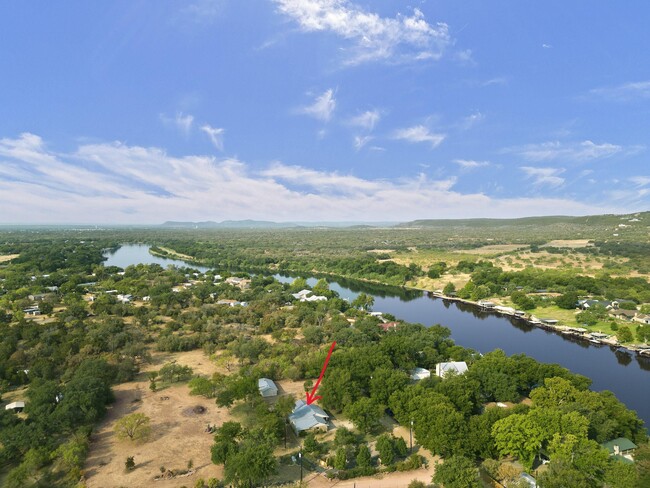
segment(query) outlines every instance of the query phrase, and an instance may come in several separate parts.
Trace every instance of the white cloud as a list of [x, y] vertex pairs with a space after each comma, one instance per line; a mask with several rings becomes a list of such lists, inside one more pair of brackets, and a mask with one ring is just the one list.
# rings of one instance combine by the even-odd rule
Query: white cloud
[[356, 150], [360, 150], [361, 149], [369, 142], [375, 138], [371, 136], [355, 136], [354, 139], [354, 146]]
[[[53, 152], [38, 135], [26, 133], [14, 139], [0, 139], [0, 196], [1, 220], [5, 223], [157, 223], [167, 220], [215, 220], [252, 218], [285, 221], [361, 220], [366, 221], [407, 220], [444, 215], [449, 218], [484, 217], [515, 217], [540, 214], [585, 214], [623, 212], [631, 208], [601, 203], [594, 205], [561, 198], [493, 198], [481, 193], [463, 193], [455, 191], [455, 178], [433, 179], [420, 175], [398, 179], [380, 179], [375, 176], [343, 174], [276, 162], [257, 172], [240, 160], [197, 155], [173, 156], [161, 148], [129, 146], [119, 142], [84, 144], [67, 153]], [[537, 175], [543, 178], [557, 176], [550, 173]]]
[[178, 112], [174, 117], [169, 117], [164, 114], [160, 114], [160, 118], [164, 124], [175, 126], [183, 135], [187, 136], [190, 134], [193, 124], [194, 120], [193, 116], [189, 114], [185, 115], [182, 112]]
[[545, 49], [551, 49], [553, 46], [549, 44], [543, 43], [542, 46]]
[[620, 85], [612, 87], [603, 87], [590, 90], [590, 94], [597, 97], [615, 101], [626, 101], [642, 99], [650, 99], [650, 81], [643, 81], [639, 82], [632, 82], [624, 83]]
[[336, 101], [334, 97], [334, 89], [329, 89], [316, 98], [313, 104], [300, 108], [298, 112], [315, 118], [324, 122], [329, 122], [336, 107]]
[[218, 150], [223, 151], [223, 136], [226, 129], [220, 128], [214, 128], [207, 124], [206, 124], [201, 127], [201, 130], [207, 134], [210, 139], [212, 143]]
[[639, 152], [644, 148], [641, 146], [634, 146], [626, 147], [619, 145], [608, 143], [597, 144], [589, 140], [581, 142], [568, 143], [556, 141], [507, 148], [502, 152], [511, 152], [519, 155], [528, 161], [537, 162], [546, 162], [560, 160], [579, 163], [600, 159], [607, 158], [617, 154], [634, 154]]
[[477, 111], [468, 116], [464, 117], [459, 124], [459, 128], [462, 130], [468, 130], [483, 121], [485, 117], [481, 112]]
[[650, 176], [633, 176], [635, 177], [631, 177], [628, 179], [638, 187], [650, 186]]
[[533, 179], [534, 184], [537, 186], [546, 186], [556, 188], [564, 184], [565, 179], [557, 175], [564, 173], [562, 172], [566, 171], [562, 168], [540, 167], [531, 167], [526, 166], [518, 168], [526, 174], [528, 178]]
[[398, 61], [411, 60], [439, 59], [445, 50], [452, 42], [448, 32], [448, 26], [443, 23], [431, 24], [426, 21], [422, 12], [415, 8], [411, 16], [399, 15], [395, 18], [386, 18], [374, 13], [368, 12], [348, 0], [274, 0], [280, 12], [294, 19], [304, 32], [331, 32], [353, 43], [347, 63], [354, 64], [377, 60], [391, 60]]
[[381, 114], [379, 110], [375, 109], [373, 110], [366, 111], [350, 119], [349, 122], [350, 125], [364, 129], [370, 131], [372, 131], [381, 118]]
[[425, 142], [430, 144], [432, 148], [435, 148], [441, 144], [446, 137], [447, 134], [431, 133], [428, 128], [422, 125], [418, 125], [408, 128], [398, 129], [393, 136], [394, 139], [403, 140], [413, 143], [420, 143]]
[[457, 159], [452, 162], [458, 165], [463, 169], [469, 170], [481, 167], [485, 167], [490, 165], [491, 163], [488, 161], [464, 160], [466, 159]]

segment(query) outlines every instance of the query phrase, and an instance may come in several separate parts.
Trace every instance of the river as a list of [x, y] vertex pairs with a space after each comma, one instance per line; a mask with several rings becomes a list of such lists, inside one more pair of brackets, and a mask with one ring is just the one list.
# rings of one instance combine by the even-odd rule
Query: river
[[[481, 311], [471, 305], [430, 297], [426, 293], [368, 285], [355, 281], [331, 280], [330, 288], [351, 301], [362, 291], [375, 297], [374, 310], [389, 313], [400, 319], [429, 326], [439, 324], [449, 328], [454, 341], [462, 346], [485, 352], [500, 348], [509, 355], [523, 353], [542, 362], [559, 364], [575, 372], [592, 378], [592, 390], [610, 390], [650, 426], [650, 359], [634, 356], [621, 350], [612, 351], [609, 346], [598, 346], [587, 342], [574, 340], [533, 326], [521, 320]], [[146, 245], [126, 245], [110, 255], [104, 266], [126, 266], [140, 263], [183, 266], [190, 266], [203, 272], [209, 268], [192, 265], [179, 260], [157, 257], [150, 254]], [[290, 282], [293, 278], [275, 274], [275, 278], [283, 282]], [[309, 278], [308, 283], [313, 286], [317, 278]]]

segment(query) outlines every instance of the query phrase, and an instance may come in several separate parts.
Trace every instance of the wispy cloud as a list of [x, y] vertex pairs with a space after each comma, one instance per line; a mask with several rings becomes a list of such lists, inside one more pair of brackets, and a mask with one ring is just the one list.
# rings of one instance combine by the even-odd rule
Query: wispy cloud
[[633, 176], [635, 177], [630, 177], [629, 180], [630, 181], [638, 187], [641, 187], [650, 186], [650, 176]]
[[608, 143], [595, 143], [589, 140], [570, 143], [555, 141], [513, 147], [504, 149], [503, 152], [510, 153], [514, 153], [522, 157], [528, 161], [537, 162], [547, 162], [559, 160], [570, 162], [584, 162], [606, 158], [619, 154], [635, 154], [643, 150], [643, 146], [632, 146], [626, 147], [619, 145]]
[[280, 12], [290, 17], [297, 22], [304, 32], [332, 32], [349, 41], [351, 45], [347, 62], [352, 65], [375, 60], [410, 61], [433, 59], [439, 59], [445, 50], [452, 42], [448, 32], [448, 26], [443, 23], [431, 24], [426, 21], [422, 12], [414, 8], [412, 16], [400, 15], [394, 18], [387, 18], [365, 10], [348, 0], [274, 0]]
[[348, 121], [350, 125], [364, 129], [368, 131], [372, 131], [381, 118], [381, 112], [376, 109], [372, 110], [369, 110], [362, 113], [349, 119]]
[[201, 131], [207, 134], [210, 139], [212, 143], [218, 150], [223, 151], [223, 138], [225, 129], [221, 128], [214, 128], [207, 124], [206, 124], [201, 127]]
[[491, 163], [488, 161], [464, 160], [466, 159], [456, 159], [452, 161], [463, 169], [468, 170], [484, 167], [490, 166]]
[[458, 125], [459, 129], [464, 130], [468, 130], [483, 121], [485, 118], [484, 114], [478, 111], [477, 111], [463, 118]]
[[441, 144], [446, 137], [446, 134], [436, 133], [430, 132], [428, 128], [422, 125], [418, 125], [412, 127], [395, 130], [393, 137], [394, 139], [403, 140], [413, 143], [429, 143], [433, 149]]
[[527, 178], [531, 178], [536, 186], [546, 186], [556, 188], [564, 184], [565, 179], [557, 175], [564, 173], [562, 172], [566, 171], [562, 168], [540, 167], [534, 167], [524, 166], [519, 168], [522, 171], [526, 174]]
[[184, 17], [195, 23], [202, 24], [209, 24], [221, 16], [224, 8], [224, 0], [195, 0], [182, 8], [181, 12]]
[[369, 142], [374, 139], [374, 137], [369, 135], [363, 136], [358, 136], [358, 135], [354, 137], [354, 146], [357, 151], [361, 149]]
[[[516, 217], [543, 213], [588, 214], [623, 211], [627, 208], [601, 203], [594, 205], [561, 198], [493, 198], [481, 193], [465, 193], [455, 190], [455, 178], [431, 179], [421, 174], [395, 180], [343, 174], [276, 162], [261, 170], [254, 170], [244, 162], [230, 158], [221, 159], [199, 155], [171, 156], [161, 148], [124, 145], [120, 142], [83, 144], [67, 154], [51, 150], [39, 136], [26, 133], [16, 138], [0, 138], [0, 220], [6, 223], [58, 222], [63, 223], [156, 223], [166, 220], [216, 220], [249, 218], [279, 220], [407, 220], [432, 217], [431, 209], [450, 218], [470, 217]], [[543, 178], [557, 174], [536, 175]]]
[[479, 85], [484, 87], [494, 85], [506, 85], [508, 82], [508, 78], [504, 77], [495, 77], [483, 81], [478, 84], [481, 84]]
[[190, 134], [194, 121], [194, 117], [189, 114], [186, 115], [181, 112], [177, 112], [174, 117], [170, 117], [164, 114], [160, 114], [160, 118], [163, 123], [167, 125], [175, 127], [178, 130], [184, 135], [187, 136]]
[[614, 101], [627, 101], [643, 99], [650, 99], [650, 81], [643, 81], [639, 82], [630, 82], [611, 87], [603, 87], [592, 89], [589, 93], [593, 96]]
[[314, 102], [310, 105], [305, 106], [298, 109], [298, 112], [315, 118], [324, 122], [329, 122], [336, 107], [336, 101], [334, 97], [334, 89], [327, 89], [324, 93], [317, 97]]

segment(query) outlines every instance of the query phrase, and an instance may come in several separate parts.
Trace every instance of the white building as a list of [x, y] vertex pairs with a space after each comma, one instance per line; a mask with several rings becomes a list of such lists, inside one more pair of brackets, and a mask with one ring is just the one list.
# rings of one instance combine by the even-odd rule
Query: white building
[[431, 377], [431, 372], [428, 370], [423, 368], [417, 367], [416, 368], [412, 370], [410, 377], [412, 380], [417, 381], [427, 378]]
[[436, 364], [436, 376], [443, 378], [448, 374], [464, 374], [468, 369], [466, 362], [463, 361], [459, 362], [448, 362], [440, 363]]
[[268, 397], [277, 396], [278, 391], [277, 387], [274, 382], [270, 379], [266, 378], [260, 378], [258, 381], [258, 386], [260, 393], [264, 397]]

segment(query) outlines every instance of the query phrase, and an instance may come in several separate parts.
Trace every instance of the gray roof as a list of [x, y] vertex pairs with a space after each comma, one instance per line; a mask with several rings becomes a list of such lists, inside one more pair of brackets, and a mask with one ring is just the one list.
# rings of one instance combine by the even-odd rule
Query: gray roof
[[268, 390], [273, 390], [277, 391], [277, 387], [274, 382], [270, 379], [266, 378], [260, 378], [258, 381], [258, 387], [260, 391], [260, 392]]
[[459, 362], [444, 362], [438, 364], [440, 372], [443, 375], [449, 372], [453, 372], [459, 374], [465, 373], [468, 369], [466, 362], [461, 361]]
[[327, 423], [329, 416], [325, 411], [315, 404], [307, 405], [302, 399], [295, 402], [295, 407], [292, 414], [289, 415], [289, 420], [297, 432], [299, 432], [310, 429], [318, 425], [322, 425], [327, 426]]

